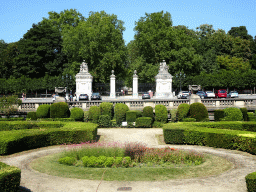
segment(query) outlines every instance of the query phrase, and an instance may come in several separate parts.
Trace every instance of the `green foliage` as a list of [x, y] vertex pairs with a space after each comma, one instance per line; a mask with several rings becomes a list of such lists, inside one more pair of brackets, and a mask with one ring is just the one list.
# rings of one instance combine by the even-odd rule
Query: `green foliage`
[[220, 121], [223, 117], [224, 119], [224, 113], [223, 109], [218, 109], [214, 111], [214, 120], [216, 121]]
[[251, 112], [249, 112], [247, 113], [248, 117], [248, 121], [256, 121], [256, 118], [255, 113]]
[[88, 122], [89, 120], [89, 111], [84, 111], [84, 122]]
[[109, 115], [100, 115], [98, 120], [98, 124], [100, 128], [105, 127], [111, 127], [111, 119]]
[[111, 120], [111, 127], [115, 128], [118, 127], [120, 126], [116, 123], [116, 120]]
[[37, 120], [37, 113], [35, 112], [28, 112], [26, 118], [29, 119], [33, 120]]
[[99, 107], [100, 107], [101, 115], [107, 115], [112, 119], [114, 111], [113, 104], [114, 103], [106, 102], [102, 102]]
[[156, 121], [160, 122], [165, 123], [167, 122], [168, 114], [167, 108], [163, 105], [156, 105], [155, 108], [155, 121]]
[[255, 192], [256, 190], [256, 172], [254, 172], [249, 174], [245, 177], [247, 189], [248, 192]]
[[240, 109], [231, 107], [232, 108], [225, 108], [224, 111], [224, 118], [223, 118], [220, 120], [227, 121], [242, 121], [243, 119], [243, 115]]
[[136, 127], [147, 128], [151, 128], [152, 120], [150, 117], [139, 117], [141, 118], [137, 118], [136, 121]]
[[44, 104], [40, 105], [37, 109], [36, 114], [38, 118], [49, 118], [50, 116], [50, 105], [46, 104]]
[[136, 112], [136, 118], [141, 117], [143, 116], [143, 112], [139, 110], [135, 110]]
[[151, 106], [147, 106], [143, 108], [143, 117], [150, 117], [153, 121], [154, 116], [153, 115], [153, 108]]
[[194, 118], [183, 118], [183, 120], [181, 121], [186, 122], [196, 122], [196, 119]]
[[122, 166], [127, 167], [125, 168], [129, 167], [129, 166], [131, 162], [131, 157], [127, 156], [123, 158], [122, 162]]
[[71, 115], [70, 114], [69, 108], [67, 103], [63, 102], [59, 102], [57, 103], [53, 103], [50, 107], [50, 117], [53, 118], [67, 118]]
[[89, 110], [89, 120], [90, 120], [94, 123], [98, 123], [98, 120], [101, 113], [100, 110], [101, 109], [97, 106], [91, 106]]
[[21, 105], [22, 101], [17, 97], [19, 96], [13, 95], [11, 96], [4, 96], [0, 98], [0, 113], [2, 113], [6, 115], [7, 116], [8, 116], [13, 113], [17, 112], [17, 106]]
[[127, 105], [121, 103], [117, 103], [115, 106], [114, 110], [116, 119], [116, 123], [119, 125], [126, 120], [126, 112], [130, 110], [129, 109]]
[[185, 103], [183, 103], [179, 105], [177, 111], [177, 115], [178, 121], [182, 121], [183, 119], [184, 118], [188, 116], [190, 105]]
[[107, 158], [106, 156], [99, 156], [96, 161], [96, 163], [95, 167], [100, 167], [98, 168], [103, 167], [104, 167], [104, 163], [106, 162]]
[[105, 167], [110, 167], [114, 164], [115, 160], [114, 157], [107, 157], [107, 158], [104, 164]]
[[244, 121], [248, 121], [248, 116], [247, 112], [248, 114], [247, 108], [240, 108], [241, 111], [243, 115], [243, 119]]
[[84, 111], [80, 108], [73, 108], [72, 107], [71, 112], [70, 118], [75, 119], [77, 121], [83, 121], [84, 117]]
[[163, 123], [161, 122], [154, 121], [154, 123], [152, 125], [153, 128], [162, 128], [163, 127]]
[[202, 121], [207, 118], [208, 118], [208, 112], [206, 107], [201, 103], [194, 103], [190, 105], [189, 113], [191, 118], [195, 118], [197, 122], [198, 121]]
[[21, 171], [18, 167], [10, 166], [4, 163], [0, 162], [0, 191], [3, 192], [10, 192], [17, 191], [19, 190], [21, 175]]
[[178, 109], [171, 109], [170, 112], [171, 116], [171, 120], [172, 122], [176, 122], [177, 120], [177, 115]]
[[69, 156], [58, 159], [58, 162], [61, 164], [69, 165], [70, 166], [75, 165], [77, 161], [76, 158], [72, 157], [67, 157]]
[[136, 111], [127, 111], [126, 114], [126, 121], [129, 122], [135, 122], [136, 120], [137, 115]]
[[24, 117], [15, 117], [11, 118], [0, 118], [0, 121], [23, 121], [24, 119]]

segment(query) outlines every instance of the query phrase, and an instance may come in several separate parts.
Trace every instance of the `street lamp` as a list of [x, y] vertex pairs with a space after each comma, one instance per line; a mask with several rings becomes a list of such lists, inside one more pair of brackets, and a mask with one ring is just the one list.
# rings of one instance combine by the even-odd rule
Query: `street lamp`
[[179, 74], [176, 74], [176, 78], [179, 79], [180, 85], [180, 93], [181, 91], [181, 86], [183, 82], [184, 81], [186, 76], [185, 73], [180, 72]]

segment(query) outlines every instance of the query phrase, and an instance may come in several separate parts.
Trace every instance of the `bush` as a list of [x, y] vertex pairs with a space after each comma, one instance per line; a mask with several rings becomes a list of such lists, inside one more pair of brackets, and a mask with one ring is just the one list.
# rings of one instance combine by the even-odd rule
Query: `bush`
[[194, 118], [183, 118], [183, 120], [181, 121], [186, 122], [196, 122], [196, 119]]
[[245, 178], [247, 187], [247, 191], [250, 192], [256, 192], [256, 172], [255, 172], [248, 174]]
[[122, 162], [122, 166], [126, 167], [126, 168], [130, 165], [131, 161], [131, 157], [127, 156], [123, 158]]
[[256, 117], [254, 113], [253, 112], [249, 112], [247, 113], [248, 117], [248, 121], [256, 121]]
[[215, 110], [214, 113], [214, 121], [220, 121], [223, 117], [224, 119], [224, 113], [223, 109], [217, 109], [219, 110]]
[[127, 111], [126, 114], [126, 121], [129, 122], [135, 122], [136, 120], [137, 115], [136, 111], [134, 111], [130, 110], [132, 111]]
[[111, 120], [111, 127], [112, 127], [114, 128], [119, 127], [116, 122], [116, 120]]
[[155, 121], [154, 122], [152, 126], [154, 128], [162, 128], [163, 127], [163, 123]]
[[182, 121], [182, 119], [188, 116], [190, 105], [186, 103], [183, 103], [179, 105], [177, 111], [177, 117], [178, 121]]
[[248, 121], [248, 117], [247, 112], [248, 114], [247, 108], [240, 108], [241, 111], [243, 115], [243, 119], [244, 121]]
[[135, 110], [136, 112], [136, 118], [141, 117], [143, 116], [143, 112], [139, 110]]
[[105, 167], [110, 167], [114, 164], [115, 160], [114, 157], [107, 157], [107, 158], [104, 164]]
[[111, 120], [109, 116], [110, 115], [100, 115], [98, 121], [99, 128], [100, 127], [111, 127]]
[[197, 122], [198, 121], [202, 121], [206, 119], [206, 118], [210, 118], [208, 116], [208, 112], [206, 107], [201, 103], [194, 103], [190, 105], [189, 114], [191, 118], [195, 118]]
[[113, 110], [113, 103], [107, 102], [102, 102], [99, 107], [100, 107], [101, 115], [107, 115], [112, 119], [114, 111]]
[[114, 110], [115, 114], [116, 121], [117, 125], [121, 125], [122, 122], [126, 120], [126, 112], [130, 110], [129, 109], [127, 105], [121, 103], [117, 103], [115, 106]]
[[83, 121], [84, 117], [84, 113], [82, 109], [80, 108], [73, 108], [72, 107], [71, 112], [70, 118], [75, 119], [75, 121]]
[[75, 165], [76, 161], [77, 162], [76, 158], [72, 157], [67, 157], [69, 156], [61, 158], [57, 161], [61, 164], [69, 165], [70, 166]]
[[151, 127], [152, 119], [149, 117], [139, 117], [141, 118], [137, 118], [136, 121], [136, 127], [149, 128]]
[[90, 156], [87, 162], [87, 167], [96, 167], [96, 165], [97, 157], [94, 156]]
[[162, 122], [162, 123], [166, 123], [168, 118], [168, 113], [167, 108], [163, 105], [156, 105], [155, 108], [155, 121]]
[[100, 114], [100, 108], [97, 106], [91, 106], [89, 110], [89, 120], [90, 120], [94, 123], [98, 123], [98, 121]]
[[67, 103], [63, 102], [59, 102], [57, 103], [53, 103], [50, 107], [50, 117], [53, 118], [69, 118], [70, 114], [69, 108]]
[[49, 118], [50, 116], [50, 105], [46, 104], [44, 104], [40, 105], [37, 109], [36, 114], [38, 118]]
[[89, 120], [89, 111], [84, 111], [84, 122], [88, 122]]
[[143, 108], [143, 117], [150, 117], [153, 121], [154, 116], [153, 115], [153, 108], [151, 106], [147, 106]]
[[[96, 161], [96, 163], [95, 167], [100, 167], [98, 168], [103, 167], [104, 167], [104, 164], [107, 159], [107, 157], [105, 156], [99, 156]], [[108, 116], [107, 114], [106, 116]]]
[[21, 171], [19, 168], [12, 166], [7, 165], [7, 164], [0, 162], [0, 191], [3, 192], [10, 192], [17, 191], [19, 190], [21, 175]]
[[242, 121], [243, 119], [243, 115], [240, 109], [232, 107], [230, 108], [225, 108], [224, 111], [224, 118], [223, 118], [220, 120], [227, 121]]
[[26, 118], [29, 119], [33, 120], [37, 120], [37, 116], [36, 112], [28, 112]]
[[171, 120], [172, 122], [176, 122], [177, 120], [177, 111], [179, 110], [175, 109], [171, 109], [170, 112], [171, 116]]

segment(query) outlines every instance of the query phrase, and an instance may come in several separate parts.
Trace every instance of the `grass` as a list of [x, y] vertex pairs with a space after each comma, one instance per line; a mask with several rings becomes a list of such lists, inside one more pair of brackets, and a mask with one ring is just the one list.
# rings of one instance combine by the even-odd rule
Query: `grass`
[[[75, 156], [77, 156], [76, 152], [79, 151], [78, 155], [81, 155], [81, 151], [72, 149], [67, 152], [51, 155], [36, 159], [31, 163], [31, 167], [37, 171], [56, 176], [72, 178], [84, 179], [93, 180], [101, 180], [103, 172], [105, 171], [103, 180], [110, 181], [116, 180], [119, 181], [154, 181], [159, 180], [182, 179], [187, 179], [197, 177], [203, 177], [221, 174], [221, 173], [226, 171], [233, 167], [232, 163], [225, 159], [220, 157], [207, 154], [204, 154], [204, 163], [199, 165], [195, 165], [192, 163], [186, 163], [188, 164], [180, 163], [177, 164], [172, 162], [164, 163], [158, 163], [155, 161], [151, 162], [147, 161], [142, 161], [136, 164], [136, 166], [127, 168], [117, 167], [119, 168], [94, 168], [84, 167], [80, 161], [74, 166], [69, 166], [58, 163], [58, 159], [65, 156], [69, 153]], [[126, 146], [126, 151], [120, 151], [118, 152], [126, 155], [133, 156], [135, 160], [138, 153], [141, 146], [135, 143]], [[113, 150], [108, 152], [112, 153], [115, 151], [113, 146], [117, 146], [116, 142], [112, 147]], [[97, 145], [103, 145], [98, 143], [97, 143]], [[89, 152], [92, 153], [93, 149]], [[81, 147], [76, 145], [75, 147]], [[87, 150], [81, 150], [84, 152]], [[87, 148], [90, 149], [91, 147]]]

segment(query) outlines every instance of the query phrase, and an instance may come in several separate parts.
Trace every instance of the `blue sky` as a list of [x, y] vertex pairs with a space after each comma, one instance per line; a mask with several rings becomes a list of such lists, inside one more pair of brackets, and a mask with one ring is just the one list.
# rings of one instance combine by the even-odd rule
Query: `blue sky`
[[109, 14], [115, 14], [119, 20], [124, 21], [124, 25], [126, 29], [123, 35], [126, 44], [134, 38], [134, 33], [135, 21], [138, 21], [140, 17], [144, 17], [146, 13], [160, 12], [161, 11], [168, 12], [172, 15], [173, 26], [180, 25], [184, 25], [191, 29], [195, 29], [202, 24], [212, 24], [214, 29], [222, 29], [228, 32], [233, 27], [246, 26], [248, 33], [254, 37], [256, 34], [256, 5], [254, 0], [181, 0], [128, 0], [130, 1], [124, 0], [0, 0], [0, 39], [2, 39], [8, 43], [17, 41], [31, 28], [33, 23], [37, 23], [41, 21], [43, 17], [48, 18], [48, 12], [53, 11], [58, 13], [67, 9], [75, 9], [87, 18], [90, 11], [99, 12], [103, 10]]

